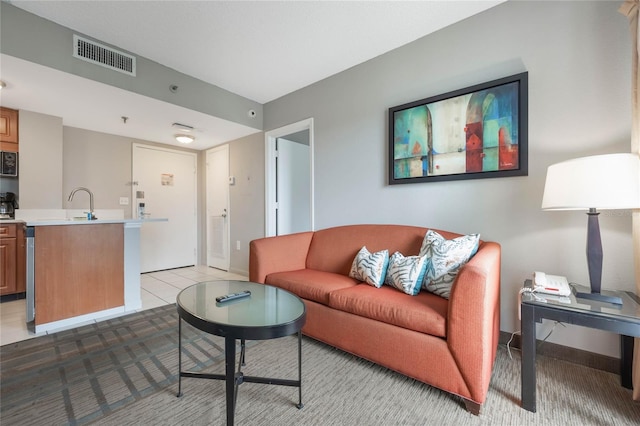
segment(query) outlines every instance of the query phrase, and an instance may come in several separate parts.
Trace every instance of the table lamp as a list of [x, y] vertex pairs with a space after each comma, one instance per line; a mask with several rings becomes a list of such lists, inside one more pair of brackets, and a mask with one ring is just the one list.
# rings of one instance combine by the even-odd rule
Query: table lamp
[[542, 210], [587, 210], [588, 220], [586, 251], [591, 291], [587, 293], [578, 292], [575, 297], [611, 303], [622, 304], [622, 299], [614, 294], [601, 292], [602, 264], [603, 255], [597, 210], [640, 209], [640, 159], [637, 155], [620, 153], [577, 158], [548, 166], [542, 204]]

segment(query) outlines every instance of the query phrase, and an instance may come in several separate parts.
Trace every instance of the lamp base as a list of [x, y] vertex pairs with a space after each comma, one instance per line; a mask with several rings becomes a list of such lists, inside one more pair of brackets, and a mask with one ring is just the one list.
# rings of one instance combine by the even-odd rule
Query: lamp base
[[576, 292], [574, 297], [578, 298], [585, 299], [614, 304], [621, 305], [623, 304], [622, 299], [615, 292], [603, 291], [598, 293], [594, 292]]

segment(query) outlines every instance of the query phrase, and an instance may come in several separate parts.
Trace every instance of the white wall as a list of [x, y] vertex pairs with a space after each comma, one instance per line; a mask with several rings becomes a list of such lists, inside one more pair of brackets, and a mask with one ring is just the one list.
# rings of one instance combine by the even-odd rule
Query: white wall
[[[574, 212], [544, 212], [540, 210], [546, 167], [561, 160], [599, 153], [630, 151], [630, 37], [627, 18], [617, 12], [620, 2], [517, 2], [508, 2], [400, 48], [265, 105], [265, 130], [270, 130], [313, 116], [315, 125], [315, 184], [316, 228], [355, 223], [397, 223], [425, 226], [463, 233], [480, 232], [483, 238], [502, 244], [501, 330], [510, 332], [519, 329], [516, 300], [518, 290], [535, 269], [567, 276], [570, 281], [588, 284], [585, 250], [587, 215]], [[387, 108], [525, 71], [529, 72], [529, 176], [388, 186], [387, 181]], [[634, 289], [630, 213], [613, 214], [603, 213], [600, 218], [604, 252], [603, 288]], [[612, 334], [570, 326], [556, 328], [549, 341], [619, 357], [619, 340]], [[538, 331], [543, 336], [552, 325], [545, 322]]]

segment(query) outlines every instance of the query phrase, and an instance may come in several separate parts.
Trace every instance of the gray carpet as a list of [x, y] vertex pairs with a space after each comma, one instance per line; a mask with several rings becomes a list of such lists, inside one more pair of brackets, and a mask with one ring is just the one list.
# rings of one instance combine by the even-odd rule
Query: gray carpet
[[[622, 388], [617, 375], [541, 356], [537, 358], [538, 396], [538, 413], [530, 413], [520, 408], [520, 356], [515, 350], [512, 360], [503, 346], [499, 349], [489, 394], [480, 416], [474, 416], [465, 411], [460, 399], [308, 338], [303, 338], [303, 410], [297, 410], [297, 388], [247, 383], [241, 385], [237, 403], [236, 424], [244, 425], [535, 425], [640, 425], [640, 403], [631, 401], [631, 391]], [[225, 425], [225, 385], [222, 381], [182, 378], [183, 397], [177, 399], [177, 315], [174, 307], [169, 306], [1, 347], [0, 352], [1, 379], [0, 424], [5, 425], [37, 425], [88, 424], [113, 425]], [[297, 378], [297, 344], [295, 336], [260, 342], [251, 342], [247, 354], [246, 375]], [[184, 369], [223, 373], [222, 338], [199, 334], [189, 326], [183, 326]]]

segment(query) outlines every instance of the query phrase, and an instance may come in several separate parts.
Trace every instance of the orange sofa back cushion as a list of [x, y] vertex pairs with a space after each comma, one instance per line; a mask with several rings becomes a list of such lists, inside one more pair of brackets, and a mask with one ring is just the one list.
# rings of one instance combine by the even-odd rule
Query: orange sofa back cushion
[[[385, 249], [389, 250], [390, 255], [397, 251], [406, 256], [418, 254], [425, 235], [429, 228], [401, 225], [348, 225], [315, 231], [309, 249], [306, 261], [306, 267], [310, 269], [348, 275], [354, 258], [360, 249], [364, 246], [372, 253]], [[435, 230], [447, 239], [458, 238], [461, 234]]]

